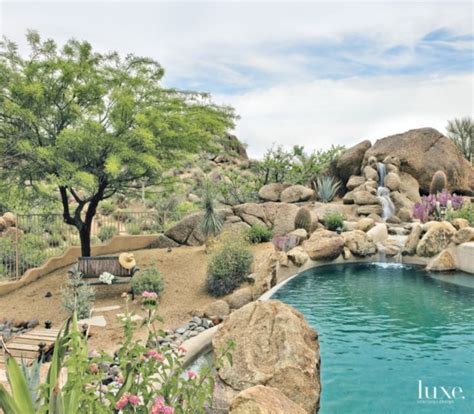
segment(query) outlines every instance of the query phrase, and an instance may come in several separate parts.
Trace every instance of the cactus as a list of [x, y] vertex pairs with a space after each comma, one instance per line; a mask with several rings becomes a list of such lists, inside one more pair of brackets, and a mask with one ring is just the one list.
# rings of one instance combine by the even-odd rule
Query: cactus
[[442, 192], [443, 190], [447, 189], [447, 177], [446, 175], [443, 171], [439, 170], [434, 173], [434, 174], [431, 181], [430, 188], [430, 194], [435, 195]]
[[311, 232], [311, 214], [310, 210], [306, 207], [301, 207], [298, 211], [296, 216], [295, 219], [295, 228], [298, 229], [298, 228], [305, 229], [308, 233]]

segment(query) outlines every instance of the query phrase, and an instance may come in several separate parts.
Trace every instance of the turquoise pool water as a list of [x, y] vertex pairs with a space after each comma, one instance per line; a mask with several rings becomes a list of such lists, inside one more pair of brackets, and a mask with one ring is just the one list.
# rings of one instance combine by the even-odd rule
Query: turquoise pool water
[[[457, 285], [433, 278], [419, 268], [399, 265], [356, 264], [352, 265], [331, 265], [308, 270], [290, 281], [273, 295], [272, 299], [278, 299], [293, 306], [304, 314], [309, 323], [318, 330], [321, 350], [321, 367], [322, 393], [319, 414], [360, 414], [474, 413], [474, 289], [462, 281], [472, 281], [471, 276], [456, 275]], [[425, 386], [431, 399], [426, 399]], [[437, 399], [432, 398], [436, 386]]]

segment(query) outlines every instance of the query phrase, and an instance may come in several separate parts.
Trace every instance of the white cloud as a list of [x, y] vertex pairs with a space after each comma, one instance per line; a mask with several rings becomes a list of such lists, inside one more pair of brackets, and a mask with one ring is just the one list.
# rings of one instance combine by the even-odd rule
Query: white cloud
[[[308, 70], [305, 65], [311, 56], [291, 49], [296, 44], [338, 42], [348, 37], [373, 39], [376, 50], [348, 50], [339, 61], [325, 60], [325, 56], [317, 56], [320, 67], [332, 65], [335, 70], [343, 68], [347, 59], [355, 64], [373, 64], [388, 71], [417, 61], [414, 45], [428, 33], [443, 27], [456, 34], [473, 34], [472, 19], [473, 6], [471, 2], [429, 1], [263, 2], [135, 2], [88, 1], [76, 2], [14, 2], [2, 1], [0, 11], [0, 33], [20, 43], [21, 50], [25, 50], [24, 34], [27, 28], [37, 29], [45, 37], [51, 37], [61, 43], [72, 37], [89, 40], [98, 50], [117, 50], [122, 53], [134, 53], [153, 57], [162, 63], [167, 72], [166, 79], [175, 86], [185, 78], [188, 87], [219, 90], [224, 85], [245, 87], [250, 92], [216, 97], [222, 101], [234, 105], [242, 118], [238, 123], [237, 132], [249, 145], [249, 153], [254, 156], [260, 155], [273, 141], [287, 145], [303, 144], [309, 148], [324, 147], [337, 143], [350, 145], [366, 138], [373, 139], [421, 126], [432, 126], [442, 130], [448, 118], [473, 113], [473, 76], [448, 76], [441, 78], [402, 77], [398, 76], [358, 79], [324, 80], [317, 69]], [[279, 79], [271, 88], [237, 70], [240, 65]], [[380, 52], [390, 46], [406, 46], [401, 53], [388, 57]], [[472, 42], [467, 41], [456, 46], [472, 48]], [[288, 53], [282, 52], [287, 45]]]
[[258, 157], [275, 142], [290, 147], [295, 144], [304, 145], [309, 149], [328, 147], [332, 144], [352, 145], [364, 139], [374, 140], [389, 135], [420, 127], [433, 127], [443, 132], [447, 119], [473, 114], [473, 98], [474, 76], [464, 75], [445, 78], [395, 77], [384, 77], [368, 79], [321, 80], [311, 82], [287, 84], [234, 96], [219, 96], [217, 100], [234, 105], [242, 118], [239, 122], [236, 131], [239, 137], [249, 145], [249, 152], [252, 157]]

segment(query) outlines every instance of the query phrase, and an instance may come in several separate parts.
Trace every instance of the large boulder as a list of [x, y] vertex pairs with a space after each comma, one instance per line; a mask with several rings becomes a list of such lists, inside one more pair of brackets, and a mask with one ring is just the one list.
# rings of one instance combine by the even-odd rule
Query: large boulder
[[215, 335], [212, 342], [215, 351], [226, 347], [230, 340], [236, 344], [233, 354], [233, 365], [225, 361], [218, 371], [219, 378], [233, 390], [239, 391], [259, 385], [263, 385], [278, 389], [288, 398], [308, 412], [314, 413], [318, 407], [321, 387], [319, 369], [320, 363], [319, 346], [316, 333], [305, 321], [303, 315], [291, 307], [278, 301], [271, 300], [252, 302], [232, 313]]
[[285, 190], [288, 186], [287, 184], [277, 183], [270, 183], [272, 184], [267, 184], [261, 187], [258, 193], [260, 199], [264, 200], [265, 201], [280, 201], [280, 196], [283, 190]]
[[251, 203], [245, 203], [233, 207], [233, 211], [235, 215], [239, 217], [246, 223], [251, 226], [258, 225], [265, 227], [267, 227], [269, 223], [268, 222], [265, 210], [263, 204]]
[[253, 300], [253, 295], [251, 287], [245, 287], [237, 290], [228, 296], [225, 300], [228, 304], [231, 309], [239, 309]]
[[309, 239], [304, 242], [302, 246], [304, 250], [312, 260], [329, 260], [337, 258], [342, 253], [344, 246], [344, 241], [343, 237], [334, 232], [326, 230], [318, 230], [311, 235]]
[[345, 151], [344, 152], [337, 161], [336, 166], [336, 174], [344, 184], [347, 183], [351, 175], [360, 175], [361, 171], [361, 166], [364, 156], [365, 152], [370, 148], [371, 144], [370, 140], [365, 140], [350, 148]]
[[421, 128], [377, 140], [375, 144], [366, 151], [363, 164], [367, 164], [368, 158], [374, 156], [379, 160], [389, 156], [397, 156], [400, 160], [400, 171], [412, 175], [418, 182], [423, 193], [428, 193], [431, 180], [434, 173], [438, 170], [444, 171], [448, 178], [448, 187], [450, 191], [463, 193], [469, 195], [474, 195], [474, 169], [457, 148], [453, 142], [436, 130], [431, 128]]
[[276, 388], [260, 385], [258, 385], [241, 391], [233, 400], [230, 407], [229, 414], [275, 414], [279, 413], [290, 414], [308, 414], [303, 408], [292, 401]]
[[416, 251], [417, 255], [427, 257], [431, 257], [436, 255], [446, 248], [452, 240], [456, 232], [455, 228], [449, 222], [431, 222], [424, 226], [428, 229], [418, 244]]
[[350, 177], [346, 185], [346, 187], [349, 191], [354, 189], [365, 183], [366, 181], [364, 177], [354, 175]]
[[296, 205], [287, 203], [279, 203], [269, 202], [261, 205], [264, 210], [266, 219], [270, 227], [272, 227], [274, 236], [284, 235], [289, 233], [295, 229], [295, 219], [300, 207]]
[[298, 246], [288, 251], [287, 256], [290, 261], [297, 266], [302, 266], [309, 258], [308, 254], [300, 247]]
[[384, 223], [378, 223], [373, 227], [366, 232], [367, 236], [375, 243], [380, 243], [384, 241], [388, 238], [388, 232], [387, 225]]
[[205, 317], [213, 320], [217, 320], [221, 321], [230, 313], [230, 309], [229, 305], [226, 301], [222, 300], [218, 300], [211, 303], [205, 308], [203, 313]]
[[366, 218], [361, 218], [356, 224], [354, 229], [356, 230], [360, 230], [364, 232], [366, 232], [375, 226], [375, 222], [372, 218], [364, 217]]
[[352, 254], [359, 257], [364, 257], [372, 255], [377, 252], [377, 247], [374, 241], [364, 232], [360, 230], [353, 230], [355, 231], [344, 232], [342, 235], [344, 239], [345, 246], [348, 247]]
[[368, 191], [354, 191], [353, 194], [353, 199], [356, 205], [370, 205], [379, 204], [379, 200], [377, 196], [372, 194]]
[[403, 194], [410, 200], [415, 203], [421, 202], [420, 192], [419, 191], [419, 183], [414, 177], [407, 173], [402, 172], [399, 174], [400, 182], [399, 191]]
[[370, 166], [365, 166], [363, 170], [363, 174], [366, 180], [371, 180], [377, 182], [378, 180], [378, 173], [376, 169]]
[[316, 202], [314, 205], [314, 211], [319, 219], [320, 222], [324, 222], [324, 216], [329, 212], [334, 213], [336, 212], [342, 214], [347, 220], [355, 216], [355, 210], [357, 206], [353, 205], [349, 205], [333, 203], [326, 203]]
[[406, 240], [402, 253], [404, 255], [413, 255], [416, 253], [416, 249], [422, 235], [423, 229], [422, 225], [418, 223], [415, 223], [412, 227], [409, 235]]
[[314, 195], [314, 190], [305, 186], [301, 185], [292, 185], [281, 192], [280, 198], [282, 202], [288, 203], [301, 202], [310, 200]]
[[408, 211], [412, 211], [414, 204], [414, 202], [409, 199], [406, 195], [401, 193], [398, 191], [393, 191], [390, 193], [390, 197], [397, 211], [398, 211], [404, 208], [410, 210]]
[[159, 234], [153, 242], [152, 241], [148, 247], [148, 248], [152, 249], [157, 248], [169, 248], [178, 247], [181, 245], [180, 244], [163, 234]]
[[443, 250], [440, 254], [434, 257], [428, 264], [426, 268], [429, 271], [448, 271], [456, 269], [456, 264], [454, 258], [448, 250]]
[[358, 206], [356, 211], [358, 215], [362, 215], [367, 216], [374, 214], [380, 216], [381, 216], [383, 212], [383, 207], [379, 204], [373, 204], [371, 205], [362, 205]]
[[388, 188], [388, 189], [392, 191], [396, 191], [399, 190], [401, 184], [401, 180], [398, 174], [397, 174], [393, 172], [389, 172], [385, 177], [384, 182], [384, 186]]
[[465, 243], [472, 241], [474, 241], [474, 228], [470, 227], [464, 227], [457, 231], [453, 238], [453, 242], [456, 244], [460, 244]]

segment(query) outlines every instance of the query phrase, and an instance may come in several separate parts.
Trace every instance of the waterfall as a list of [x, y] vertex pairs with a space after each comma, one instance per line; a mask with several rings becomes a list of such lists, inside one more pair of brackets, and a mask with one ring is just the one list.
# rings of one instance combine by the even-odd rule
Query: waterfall
[[377, 196], [380, 201], [382, 208], [382, 219], [385, 221], [395, 213], [395, 207], [390, 197], [390, 193], [389, 189], [384, 186], [384, 182], [386, 174], [386, 169], [383, 163], [378, 162], [377, 165], [378, 177], [378, 181]]

